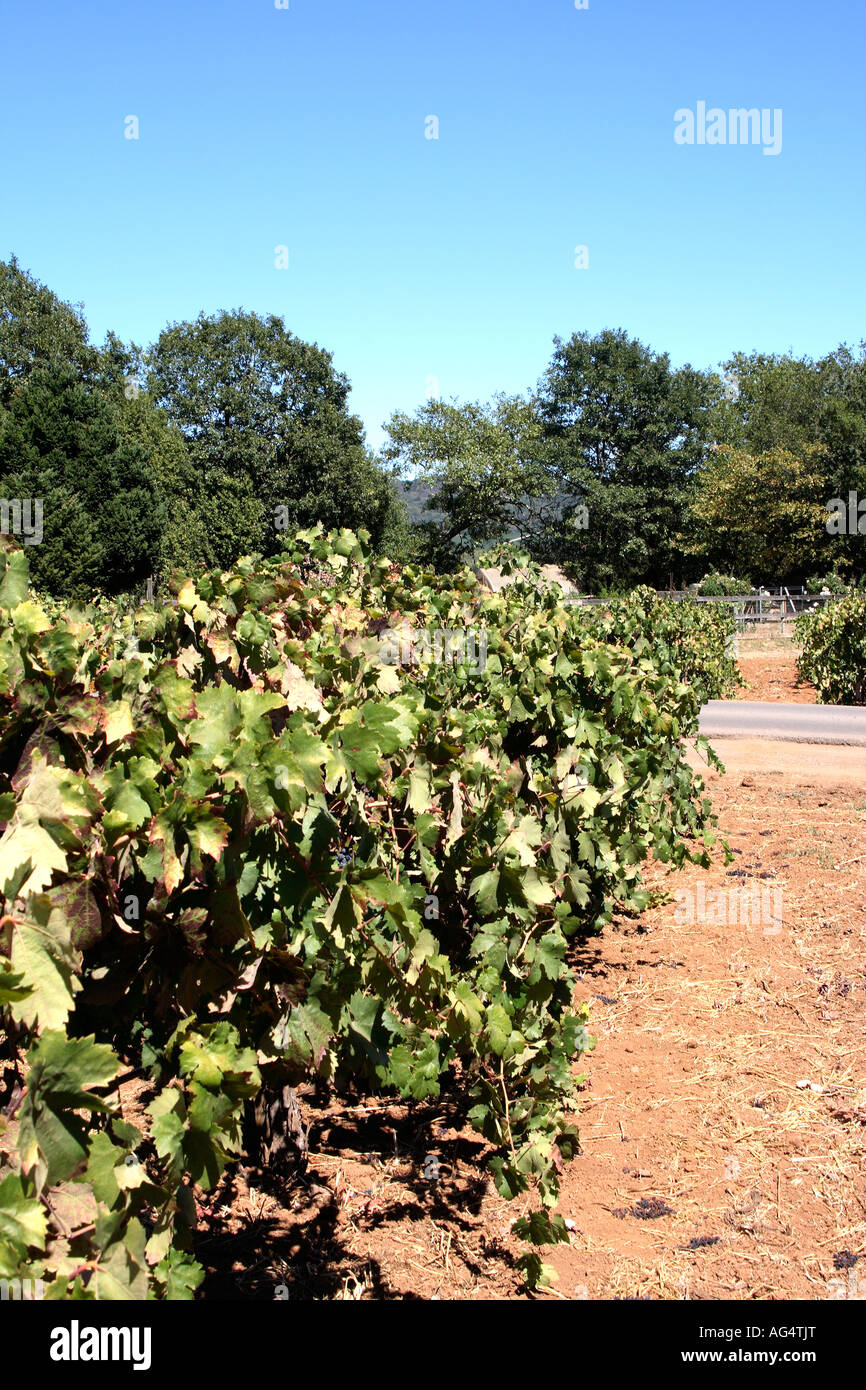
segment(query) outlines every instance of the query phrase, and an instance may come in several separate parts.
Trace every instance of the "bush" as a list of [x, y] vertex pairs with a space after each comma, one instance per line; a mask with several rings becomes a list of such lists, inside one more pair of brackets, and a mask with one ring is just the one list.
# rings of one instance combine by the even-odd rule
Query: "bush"
[[846, 593], [851, 586], [844, 578], [834, 571], [822, 578], [814, 576], [805, 581], [807, 592], [817, 594], [826, 588], [832, 594], [840, 595]]
[[801, 646], [798, 662], [799, 676], [816, 686], [819, 703], [857, 705], [866, 704], [866, 594], [851, 593], [800, 616], [795, 624], [795, 639]]
[[714, 597], [748, 595], [753, 592], [751, 582], [711, 571], [700, 583], [697, 591], [700, 596]]
[[[541, 1202], [514, 1229], [532, 1244], [522, 1262], [530, 1283], [549, 1277], [537, 1247], [568, 1238], [562, 1218], [553, 1215], [562, 1165], [577, 1149], [575, 1059], [593, 1046], [567, 957], [569, 937], [602, 928], [617, 907], [644, 907], [639, 867], [650, 853], [663, 862], [708, 864], [712, 817], [701, 777], [690, 769], [681, 738], [696, 729], [700, 700], [725, 677], [719, 619], [642, 593], [604, 620], [562, 604], [560, 591], [519, 581], [495, 597], [482, 591], [469, 571], [445, 578], [371, 559], [363, 536], [301, 532], [284, 556], [175, 582], [176, 603], [130, 611], [106, 600], [83, 611], [45, 610], [29, 593], [25, 553], [0, 551], [0, 962], [0, 1003], [13, 1065], [27, 1092], [12, 1132], [18, 1155], [0, 1190], [0, 1275], [42, 1277], [49, 1298], [192, 1298], [204, 1275], [195, 1258], [193, 1186], [212, 1188], [242, 1151], [250, 1103], [311, 1079], [425, 1099], [459, 1078], [471, 1122], [497, 1149], [488, 1166], [501, 1196]], [[409, 634], [482, 633], [485, 659], [431, 660], [429, 652], [403, 665]], [[145, 1072], [155, 1088], [143, 1123], [125, 1121], [112, 1095], [123, 1067]], [[69, 1188], [88, 1222], [69, 1244], [54, 1201]]]

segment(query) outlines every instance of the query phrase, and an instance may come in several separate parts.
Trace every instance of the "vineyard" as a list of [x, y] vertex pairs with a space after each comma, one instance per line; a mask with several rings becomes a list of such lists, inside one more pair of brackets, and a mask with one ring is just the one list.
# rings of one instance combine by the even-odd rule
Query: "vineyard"
[[801, 649], [798, 664], [801, 677], [815, 684], [820, 702], [835, 704], [860, 705], [866, 703], [866, 599], [861, 593], [851, 593], [828, 605], [825, 610], [803, 614], [797, 621], [797, 636]]
[[[204, 1275], [196, 1253], [196, 1191], [211, 1190], [244, 1153], [289, 1162], [304, 1132], [294, 1088], [314, 1079], [334, 1094], [380, 1093], [419, 1103], [456, 1087], [469, 1122], [495, 1150], [488, 1168], [502, 1199], [521, 1199], [521, 1268], [530, 1288], [551, 1280], [543, 1249], [570, 1239], [556, 1206], [562, 1173], [579, 1146], [581, 1057], [594, 1047], [588, 1008], [577, 1004], [569, 941], [603, 931], [615, 912], [638, 912], [651, 900], [641, 874], [644, 863], [708, 866], [717, 831], [702, 777], [686, 756], [702, 703], [736, 687], [731, 614], [660, 600], [647, 588], [594, 611], [570, 608], [537, 571], [493, 596], [467, 570], [446, 576], [372, 557], [365, 532], [301, 531], [278, 557], [174, 581], [166, 601], [131, 609], [118, 599], [71, 607], [31, 591], [25, 552], [10, 546], [0, 554], [0, 820], [0, 1005], [5, 1023], [0, 1059], [6, 1132], [0, 1132], [0, 1277], [40, 1277], [48, 1299], [193, 1299]], [[116, 1088], [129, 1075], [147, 1078], [150, 1098], [141, 1125], [120, 1116]], [[475, 660], [443, 643], [435, 634], [473, 634]]]

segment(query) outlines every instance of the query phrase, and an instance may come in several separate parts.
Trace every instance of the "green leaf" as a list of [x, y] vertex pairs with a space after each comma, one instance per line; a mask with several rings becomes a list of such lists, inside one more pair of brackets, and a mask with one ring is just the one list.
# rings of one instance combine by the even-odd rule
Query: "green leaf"
[[85, 1177], [98, 1201], [111, 1208], [119, 1201], [120, 1191], [115, 1174], [118, 1160], [123, 1157], [123, 1152], [111, 1140], [107, 1133], [102, 1132], [94, 1135], [90, 1145], [90, 1149]]
[[26, 919], [13, 925], [12, 963], [28, 990], [27, 996], [11, 1005], [12, 1016], [29, 1027], [58, 1028], [65, 1024], [73, 1008], [74, 992], [81, 988], [74, 976], [78, 968], [78, 957], [71, 940], [71, 926], [62, 908], [54, 905], [48, 896], [43, 894], [29, 899]]
[[445, 839], [444, 846], [447, 851], [463, 834], [462, 805], [459, 772], [455, 769], [451, 774], [450, 781], [452, 796], [452, 808], [448, 824], [448, 829]]
[[515, 1169], [513, 1165], [500, 1156], [495, 1156], [489, 1160], [488, 1166], [493, 1176], [494, 1184], [499, 1195], [510, 1202], [527, 1189], [528, 1183], [526, 1177]]
[[290, 1009], [288, 1015], [274, 1031], [275, 1046], [285, 1054], [286, 1058], [299, 1060], [314, 1070], [319, 1066], [333, 1032], [332, 1022], [319, 1006], [316, 1000], [311, 998], [304, 1004]]
[[521, 891], [526, 902], [533, 906], [545, 905], [555, 900], [556, 894], [554, 886], [549, 882], [542, 880], [535, 869], [529, 869], [521, 881]]
[[530, 1289], [541, 1288], [549, 1288], [559, 1281], [559, 1275], [553, 1266], [542, 1262], [539, 1255], [533, 1250], [520, 1256], [517, 1262], [519, 1268], [523, 1270], [526, 1282]]
[[457, 1018], [464, 1022], [472, 1036], [479, 1034], [484, 1026], [484, 1014], [483, 1007], [479, 998], [472, 990], [468, 982], [461, 979], [457, 983], [454, 989], [454, 1013]]
[[536, 1210], [529, 1213], [529, 1217], [519, 1219], [512, 1228], [515, 1235], [536, 1245], [569, 1243], [570, 1237], [563, 1218], [559, 1214], [551, 1215], [546, 1210]]
[[19, 1174], [9, 1173], [0, 1183], [0, 1250], [5, 1245], [21, 1262], [25, 1261], [30, 1250], [44, 1251], [47, 1239], [47, 1214], [41, 1203], [26, 1194], [23, 1182]]
[[104, 1100], [91, 1094], [89, 1087], [105, 1085], [116, 1076], [120, 1064], [110, 1047], [96, 1044], [93, 1036], [71, 1040], [58, 1030], [48, 1030], [30, 1048], [27, 1055], [29, 1069], [27, 1089], [19, 1119], [19, 1150], [25, 1170], [37, 1169], [39, 1185], [66, 1181], [86, 1161], [89, 1152], [88, 1126], [75, 1111], [108, 1113], [111, 1108]]
[[[0, 842], [0, 888], [7, 897], [14, 897], [13, 884], [19, 896], [41, 892], [50, 885], [54, 871], [65, 871], [67, 867], [67, 856], [48, 832], [36, 820], [22, 821], [22, 810], [20, 805], [18, 815], [7, 827]], [[29, 866], [23, 880], [16, 872], [25, 866]]]
[[158, 1156], [168, 1161], [171, 1171], [177, 1174], [182, 1164], [182, 1151], [185, 1128], [184, 1122], [176, 1112], [169, 1112], [154, 1119], [151, 1129], [151, 1134]]
[[197, 863], [201, 863], [200, 856], [205, 854], [214, 859], [219, 859], [229, 840], [230, 832], [228, 825], [209, 808], [199, 806], [192, 809], [185, 823], [186, 833], [198, 857]]
[[13, 971], [10, 961], [0, 958], [0, 1007], [18, 1003], [27, 998], [35, 986], [25, 983], [24, 973]]
[[376, 1068], [386, 1081], [398, 1088], [401, 1094], [418, 1100], [439, 1095], [439, 1049], [435, 1040], [427, 1036], [422, 1047], [414, 1052], [401, 1043], [392, 1050], [389, 1069]]
[[214, 1024], [202, 1024], [182, 1042], [179, 1055], [179, 1069], [183, 1075], [208, 1088], [215, 1089], [221, 1086], [227, 1077], [248, 1076], [251, 1084], [260, 1084], [255, 1052], [239, 1047], [237, 1029], [227, 1021]]
[[157, 1279], [164, 1285], [166, 1301], [193, 1301], [195, 1291], [205, 1279], [206, 1273], [202, 1266], [190, 1255], [177, 1249], [171, 1249], [155, 1270]]
[[46, 895], [52, 904], [61, 909], [69, 926], [72, 946], [78, 951], [90, 950], [105, 934], [109, 924], [104, 924], [97, 901], [92, 889], [90, 880], [86, 878], [70, 880], [51, 889]]
[[541, 844], [542, 827], [536, 818], [530, 815], [521, 817], [517, 825], [511, 830], [502, 847], [502, 854], [510, 852], [516, 853], [521, 864], [531, 867], [536, 863], [535, 849]]
[[350, 999], [349, 1006], [352, 1030], [369, 1042], [372, 1041], [372, 1032], [381, 1007], [381, 1000], [356, 992]]
[[119, 782], [117, 789], [109, 792], [106, 799], [109, 809], [104, 817], [104, 824], [113, 836], [139, 828], [150, 819], [152, 809], [130, 780], [124, 779]]
[[563, 960], [568, 943], [559, 931], [549, 931], [543, 937], [530, 943], [527, 952], [527, 959], [536, 962], [550, 980], [557, 980], [562, 972]]
[[10, 552], [4, 550], [0, 555], [0, 566], [2, 573], [0, 580], [0, 609], [14, 610], [22, 603], [26, 601], [29, 589], [29, 568], [26, 553], [22, 550]]
[[469, 890], [470, 896], [476, 897], [479, 911], [483, 917], [489, 917], [496, 913], [498, 906], [498, 891], [500, 880], [500, 873], [498, 869], [490, 869], [473, 878]]
[[122, 1301], [138, 1301], [146, 1298], [149, 1286], [149, 1279], [145, 1254], [146, 1235], [143, 1227], [137, 1218], [131, 1218], [128, 1223], [122, 1237], [108, 1245], [102, 1252], [93, 1277], [93, 1288], [97, 1300]]
[[503, 1007], [496, 1002], [487, 1006], [487, 1015], [486, 1030], [491, 1049], [497, 1055], [502, 1055], [512, 1031], [511, 1019]]
[[344, 759], [347, 765], [361, 782], [365, 784], [376, 781], [380, 773], [379, 757], [381, 745], [379, 736], [374, 729], [366, 727], [354, 720], [342, 730], [341, 746]]
[[410, 770], [410, 780], [409, 791], [406, 804], [409, 810], [417, 815], [429, 811], [431, 799], [431, 775], [429, 765], [415, 761]]

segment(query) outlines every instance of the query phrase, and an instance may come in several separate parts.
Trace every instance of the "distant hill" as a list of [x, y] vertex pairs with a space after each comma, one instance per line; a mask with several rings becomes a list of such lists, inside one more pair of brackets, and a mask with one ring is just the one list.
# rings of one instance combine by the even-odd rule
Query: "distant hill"
[[429, 521], [440, 522], [446, 520], [445, 513], [438, 511], [426, 511], [425, 504], [433, 494], [433, 490], [429, 485], [418, 482], [412, 482], [408, 484], [398, 483], [397, 488], [398, 494], [406, 505], [410, 520], [414, 523]]
[[[407, 484], [398, 482], [397, 491], [406, 505], [410, 520], [414, 525], [425, 522], [442, 523], [447, 521], [446, 513], [438, 510], [426, 511], [426, 504], [433, 494], [433, 489], [430, 485], [414, 481]], [[564, 493], [557, 493], [544, 500], [545, 510], [552, 514], [562, 511], [566, 506], [576, 504], [580, 499]], [[516, 524], [507, 531], [507, 539], [515, 539], [521, 535], [522, 527]]]

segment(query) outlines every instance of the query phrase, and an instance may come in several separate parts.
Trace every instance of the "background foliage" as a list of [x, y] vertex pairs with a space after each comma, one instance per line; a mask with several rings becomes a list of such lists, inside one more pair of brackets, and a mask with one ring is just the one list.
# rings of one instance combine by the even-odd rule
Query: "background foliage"
[[514, 538], [540, 562], [557, 562], [589, 592], [623, 592], [637, 584], [684, 587], [713, 567], [732, 570], [751, 584], [802, 583], [807, 575], [836, 570], [854, 580], [866, 573], [861, 535], [827, 533], [828, 503], [853, 491], [866, 500], [866, 342], [813, 359], [738, 352], [718, 371], [672, 366], [668, 357], [618, 329], [554, 340], [552, 357], [535, 390], [522, 396], [497, 393], [489, 403], [429, 400], [413, 414], [394, 412], [381, 458], [373, 455], [349, 406], [350, 383], [325, 349], [295, 337], [278, 316], [231, 310], [169, 325], [149, 349], [124, 343], [112, 332], [99, 349], [90, 343], [83, 314], [39, 283], [13, 259], [0, 264], [0, 498], [42, 498], [51, 553], [32, 561], [42, 588], [63, 596], [142, 591], [146, 575], [166, 584], [173, 570], [232, 565], [243, 554], [275, 555], [285, 534], [314, 524], [367, 529], [376, 553], [447, 573], [486, 546]]

